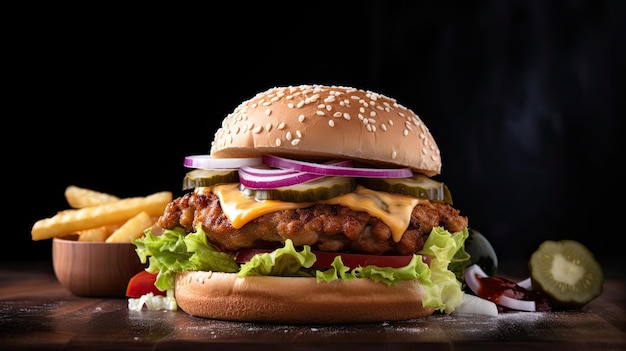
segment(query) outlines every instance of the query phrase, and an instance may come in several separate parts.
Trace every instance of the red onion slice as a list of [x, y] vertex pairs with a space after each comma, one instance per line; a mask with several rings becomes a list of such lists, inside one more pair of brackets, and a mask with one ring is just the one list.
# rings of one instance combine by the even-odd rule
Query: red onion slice
[[249, 166], [262, 165], [262, 157], [246, 158], [214, 158], [209, 155], [194, 155], [185, 157], [184, 162], [184, 166], [189, 168], [210, 169], [237, 169], [243, 166]]
[[273, 167], [311, 173], [320, 175], [333, 176], [360, 177], [383, 178], [405, 178], [413, 176], [411, 168], [395, 168], [391, 169], [383, 168], [364, 168], [339, 166], [335, 164], [323, 164], [289, 159], [271, 155], [262, 156], [263, 163]]
[[[241, 169], [249, 175], [262, 176], [275, 176], [291, 174], [300, 172], [295, 170], [290, 169], [278, 168], [272, 168], [269, 166], [264, 164], [259, 166], [255, 165], [251, 166], [242, 166]], [[353, 164], [351, 160], [344, 160], [340, 161], [333, 161], [327, 164], [336, 166], [345, 167], [349, 167]]]
[[247, 172], [247, 167], [243, 167], [239, 169], [240, 183], [246, 187], [253, 189], [271, 189], [295, 185], [319, 178], [323, 177], [323, 175], [314, 174], [305, 172], [294, 172], [284, 173], [284, 170], [277, 170], [278, 175], [270, 175], [266, 174], [260, 175]]

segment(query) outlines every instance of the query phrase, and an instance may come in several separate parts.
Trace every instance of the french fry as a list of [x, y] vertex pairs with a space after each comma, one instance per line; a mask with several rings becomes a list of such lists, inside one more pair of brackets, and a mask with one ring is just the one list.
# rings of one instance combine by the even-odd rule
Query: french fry
[[119, 223], [114, 225], [107, 225], [99, 227], [82, 230], [77, 232], [78, 236], [78, 241], [95, 242], [103, 242], [116, 230], [120, 227]]
[[172, 201], [172, 192], [160, 192], [144, 197], [139, 197], [125, 198], [115, 202], [102, 204], [78, 209], [71, 209], [59, 212], [52, 217], [39, 220], [33, 226], [31, 232], [32, 240], [40, 240], [69, 235], [81, 230], [98, 227], [111, 224], [122, 223], [135, 216], [144, 210], [151, 216], [159, 216], [163, 213], [168, 203]]
[[132, 239], [138, 238], [142, 236], [145, 229], [155, 224], [152, 218], [147, 212], [143, 211], [131, 218], [111, 234], [105, 241], [108, 243], [130, 243]]
[[75, 208], [82, 208], [87, 207], [118, 201], [121, 199], [116, 196], [106, 193], [100, 192], [93, 190], [79, 187], [77, 186], [71, 185], [66, 188], [65, 193], [65, 197], [70, 207]]

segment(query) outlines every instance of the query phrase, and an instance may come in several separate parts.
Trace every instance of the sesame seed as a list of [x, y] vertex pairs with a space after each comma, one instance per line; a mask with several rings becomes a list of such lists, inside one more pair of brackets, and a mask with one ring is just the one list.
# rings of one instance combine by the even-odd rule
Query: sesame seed
[[301, 108], [305, 103], [305, 101], [303, 100], [299, 102], [298, 102], [296, 106], [298, 107], [296, 108]]
[[376, 109], [383, 111], [384, 109], [382, 106], [378, 105], [377, 104]]
[[316, 115], [320, 116], [324, 116], [325, 114], [325, 112], [323, 111], [316, 111]]
[[278, 137], [275, 142], [276, 146], [280, 146], [281, 145], [281, 141]]
[[288, 107], [288, 108], [292, 109], [290, 108], [294, 108], [294, 104], [292, 103], [288, 103], [287, 105]]
[[265, 115], [268, 116], [272, 115], [271, 114], [271, 109], [266, 109], [265, 111]]
[[362, 120], [364, 119], [364, 116], [363, 115], [359, 113], [358, 116], [359, 119]]
[[302, 134], [300, 130], [296, 130], [296, 134], [298, 138], [301, 138], [302, 136]]
[[393, 126], [394, 122], [393, 124], [393, 120], [389, 119], [391, 120], [388, 120], [388, 124], [391, 126]]
[[322, 109], [326, 108], [325, 107], [325, 104], [319, 104], [317, 107], [317, 108]]
[[370, 132], [374, 131], [372, 130], [372, 126], [371, 124], [367, 124], [366, 127], [369, 132]]
[[263, 106], [267, 106], [271, 105], [271, 102], [267, 101], [269, 102], [263, 102], [262, 106], [263, 104]]
[[289, 141], [290, 139], [291, 141], [292, 137], [291, 132], [288, 131], [285, 135], [285, 139]]
[[403, 134], [405, 136], [407, 136], [409, 132], [407, 129], [404, 129]]
[[340, 112], [335, 112], [333, 115], [333, 117], [341, 117], [342, 115], [342, 113]]
[[380, 126], [383, 131], [387, 131], [387, 128], [385, 124], [384, 123], [380, 125]]
[[371, 111], [370, 114], [371, 118], [372, 117], [376, 116], [376, 112], [375, 111]]
[[281, 130], [285, 128], [285, 124], [286, 123], [282, 122], [276, 127], [280, 130]]
[[350, 115], [348, 113], [344, 113], [343, 115], [344, 119], [349, 120], [351, 119]]
[[302, 114], [298, 116], [298, 120], [301, 124], [305, 119], [305, 116]]
[[268, 132], [272, 130], [272, 125], [271, 123], [267, 123], [265, 129], [266, 127], [266, 131]]
[[334, 120], [329, 120], [328, 123], [330, 127], [334, 127]]
[[259, 134], [263, 129], [263, 127], [259, 125], [257, 126], [255, 126], [252, 131], [255, 134]]
[[291, 141], [291, 144], [294, 146], [298, 145], [300, 143], [300, 139], [295, 139]]
[[391, 158], [393, 159], [396, 159], [397, 155], [397, 153], [395, 150], [393, 151], [392, 152]]

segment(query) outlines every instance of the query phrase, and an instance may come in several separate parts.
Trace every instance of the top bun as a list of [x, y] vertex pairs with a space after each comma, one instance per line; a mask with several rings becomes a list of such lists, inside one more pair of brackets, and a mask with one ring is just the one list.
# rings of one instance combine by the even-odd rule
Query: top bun
[[372, 164], [408, 167], [418, 172], [432, 176], [440, 173], [442, 164], [439, 149], [427, 127], [414, 112], [398, 103], [394, 99], [375, 92], [340, 86], [310, 85], [276, 87], [260, 93], [241, 104], [224, 119], [212, 142], [210, 153], [214, 158], [241, 157], [255, 157], [268, 154], [305, 159], [321, 159], [348, 158]]

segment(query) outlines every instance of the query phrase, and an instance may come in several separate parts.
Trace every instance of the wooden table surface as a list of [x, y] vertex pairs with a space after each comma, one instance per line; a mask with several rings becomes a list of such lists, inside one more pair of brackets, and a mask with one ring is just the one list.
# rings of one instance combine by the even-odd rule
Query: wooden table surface
[[[192, 317], [181, 311], [128, 311], [126, 299], [81, 298], [71, 295], [56, 280], [51, 265], [45, 262], [20, 264], [11, 262], [0, 265], [0, 349], [41, 350], [49, 349], [64, 350], [93, 349], [138, 350], [191, 350], [195, 349], [272, 350], [354, 349], [359, 350], [424, 350], [429, 349], [446, 350], [469, 349], [492, 350], [575, 350], [626, 350], [626, 284], [623, 274], [614, 275], [608, 271], [602, 295], [578, 311], [533, 313], [521, 312], [501, 314], [496, 317], [469, 315], [447, 315], [437, 314], [430, 317], [407, 321], [349, 325], [279, 325], [217, 321]], [[622, 272], [615, 267], [611, 271]]]

